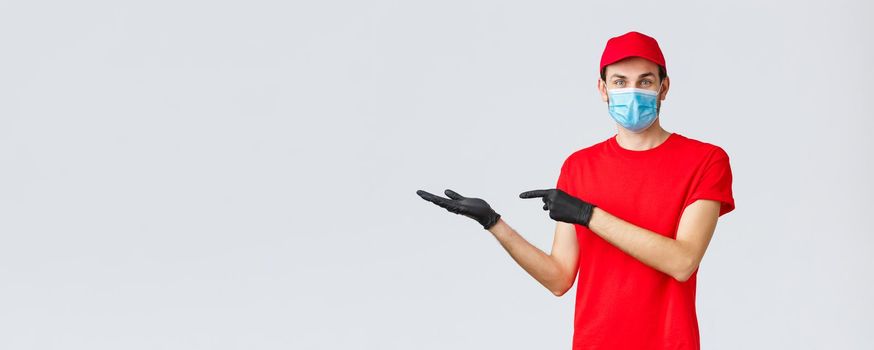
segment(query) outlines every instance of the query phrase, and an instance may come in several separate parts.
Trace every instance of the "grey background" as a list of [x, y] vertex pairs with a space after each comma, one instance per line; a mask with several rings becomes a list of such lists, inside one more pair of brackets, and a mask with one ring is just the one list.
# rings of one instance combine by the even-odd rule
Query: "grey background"
[[704, 349], [871, 349], [874, 345], [872, 229], [872, 93], [874, 49], [869, 1], [785, 2], [735, 1], [712, 4], [650, 2], [386, 1], [199, 1], [104, 2], [2, 1], [0, 11], [0, 349], [570, 349], [575, 288], [558, 299], [525, 273], [479, 224], [420, 200], [415, 189], [439, 193], [446, 188], [488, 200], [526, 239], [549, 252], [555, 225], [537, 203], [517, 199], [521, 191], [554, 186], [562, 160], [573, 151], [611, 137], [617, 130], [595, 88], [600, 53], [608, 39], [634, 29], [659, 39], [673, 83], [660, 115], [664, 129], [722, 146], [731, 156], [737, 209], [722, 218], [699, 271], [697, 306]]

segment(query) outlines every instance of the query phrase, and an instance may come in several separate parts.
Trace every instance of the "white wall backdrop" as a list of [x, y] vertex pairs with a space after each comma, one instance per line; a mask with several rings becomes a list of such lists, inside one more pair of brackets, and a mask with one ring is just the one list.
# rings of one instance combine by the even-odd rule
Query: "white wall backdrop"
[[517, 199], [523, 190], [554, 186], [562, 160], [572, 152], [610, 137], [617, 130], [596, 90], [599, 57], [608, 39], [635, 29], [658, 39], [673, 83], [660, 115], [664, 129], [722, 146], [731, 156], [737, 210], [722, 218], [699, 271], [697, 306], [704, 349], [871, 349], [874, 345], [872, 196], [874, 43], [870, 1], [733, 1], [710, 5], [692, 2], [469, 1], [180, 1], [0, 1], [0, 337], [2, 349], [570, 349], [575, 288], [558, 299], [520, 269], [492, 236], [472, 220], [446, 212], [417, 197], [418, 188], [439, 194], [446, 188], [485, 199], [530, 242], [549, 252], [555, 225], [537, 204]]

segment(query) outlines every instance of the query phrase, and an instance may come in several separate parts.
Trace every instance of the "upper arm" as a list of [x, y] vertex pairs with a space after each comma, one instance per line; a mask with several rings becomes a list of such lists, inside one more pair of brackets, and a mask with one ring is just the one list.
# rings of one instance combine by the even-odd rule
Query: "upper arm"
[[556, 221], [555, 233], [552, 250], [550, 254], [560, 267], [568, 283], [568, 289], [572, 286], [573, 282], [576, 277], [578, 269], [579, 249], [575, 226], [567, 222]]
[[699, 199], [687, 206], [681, 215], [676, 238], [677, 242], [683, 246], [685, 253], [690, 257], [690, 264], [686, 273], [683, 277], [687, 278], [696, 270], [702, 259], [715, 230], [720, 211], [721, 202], [712, 200]]

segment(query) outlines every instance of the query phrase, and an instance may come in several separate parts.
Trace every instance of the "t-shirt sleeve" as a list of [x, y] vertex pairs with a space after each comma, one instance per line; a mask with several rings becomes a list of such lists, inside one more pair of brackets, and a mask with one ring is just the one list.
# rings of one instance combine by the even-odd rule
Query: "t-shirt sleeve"
[[732, 190], [732, 174], [728, 154], [722, 149], [717, 147], [716, 151], [712, 153], [704, 167], [704, 170], [696, 182], [689, 198], [687, 205], [699, 199], [704, 199], [713, 200], [721, 202], [721, 207], [719, 213], [719, 217], [735, 209], [735, 205]]

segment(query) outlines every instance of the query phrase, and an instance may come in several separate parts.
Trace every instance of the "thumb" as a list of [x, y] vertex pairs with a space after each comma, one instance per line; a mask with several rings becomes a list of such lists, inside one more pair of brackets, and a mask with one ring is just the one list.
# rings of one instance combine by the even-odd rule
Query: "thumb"
[[461, 196], [461, 195], [450, 189], [446, 189], [444, 192], [446, 196], [454, 200], [457, 200], [465, 198], [466, 197]]

